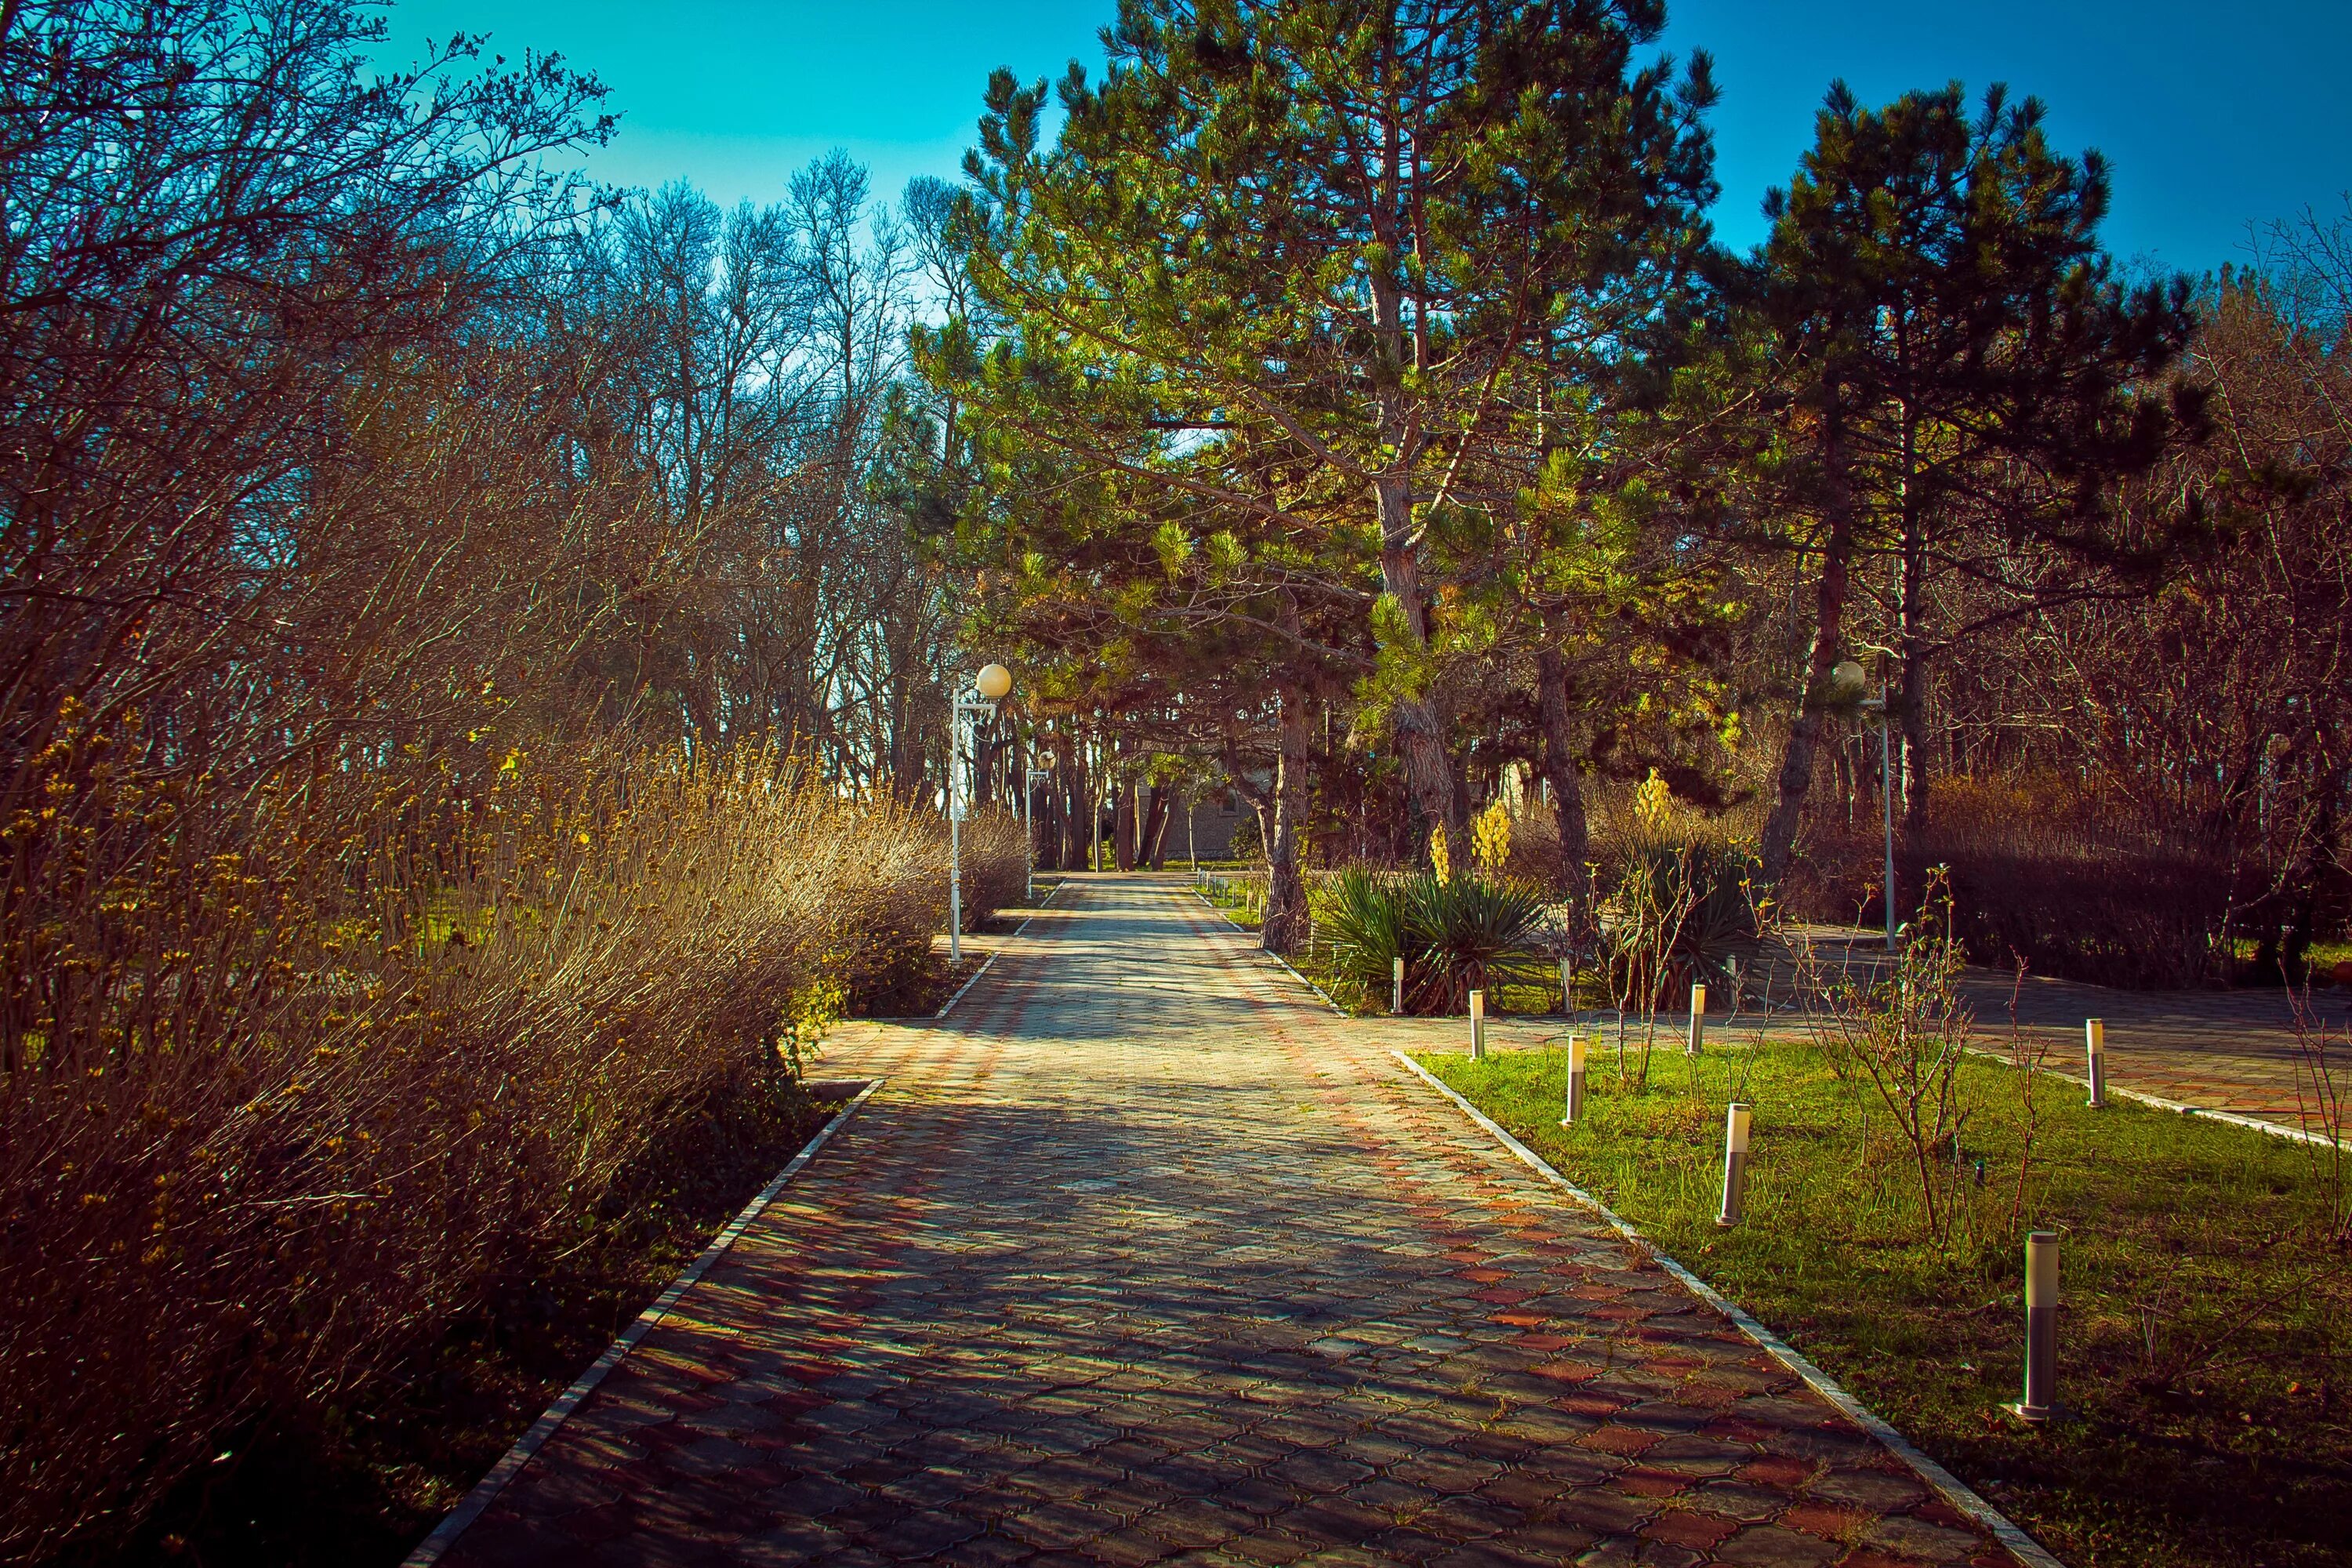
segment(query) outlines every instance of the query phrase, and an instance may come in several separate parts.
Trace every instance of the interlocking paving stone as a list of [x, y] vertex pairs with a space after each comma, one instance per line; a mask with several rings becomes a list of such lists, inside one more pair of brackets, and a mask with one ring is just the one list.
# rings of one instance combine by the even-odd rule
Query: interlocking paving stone
[[1819, 1398], [1588, 1214], [1568, 1204], [1388, 1058], [1394, 1034], [1334, 1016], [1180, 888], [1162, 879], [1076, 878], [946, 1020], [864, 1027], [827, 1052], [827, 1076], [885, 1075], [887, 1083], [572, 1417], [448, 1554], [452, 1565], [751, 1563], [848, 1568], [927, 1562], [972, 1568], [1499, 1568], [1554, 1564], [2002, 1563], [2010, 1561]]

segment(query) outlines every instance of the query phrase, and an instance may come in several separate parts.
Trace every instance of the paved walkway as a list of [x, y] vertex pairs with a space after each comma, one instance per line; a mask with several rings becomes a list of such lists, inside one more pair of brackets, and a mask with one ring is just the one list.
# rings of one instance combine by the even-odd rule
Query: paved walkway
[[1380, 1035], [1333, 1017], [1191, 897], [1162, 880], [1076, 878], [943, 1023], [877, 1027], [828, 1053], [826, 1075], [886, 1073], [888, 1084], [571, 1420], [450, 1554], [453, 1564], [745, 1564], [1341, 1565], [1994, 1563], [2009, 1561], [1832, 1409], [1397, 1067]]

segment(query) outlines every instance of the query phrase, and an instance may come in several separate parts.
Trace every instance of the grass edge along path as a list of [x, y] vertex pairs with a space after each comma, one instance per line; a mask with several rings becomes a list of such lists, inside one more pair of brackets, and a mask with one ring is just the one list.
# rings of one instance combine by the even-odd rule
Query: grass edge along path
[[1904, 1462], [1946, 1500], [1990, 1532], [2000, 1544], [2031, 1568], [2065, 1568], [2064, 1564], [2009, 1518], [1921, 1450], [1803, 1355], [1654, 1244], [1607, 1205], [1575, 1184], [1509, 1131], [1400, 1047], [1390, 1053], [1411, 1072], [1438, 1091], [1544, 1179], [1598, 1216], [1700, 1299]]
[[[1562, 1052], [1513, 1050], [1477, 1063], [1450, 1051], [1423, 1052], [1418, 1065], [1517, 1137], [1574, 1187], [1641, 1227], [1649, 1248], [1673, 1247], [1716, 1289], [1788, 1338], [2079, 1568], [2315, 1567], [2352, 1562], [2352, 1443], [2338, 1397], [2352, 1382], [2352, 1308], [2317, 1149], [2210, 1120], [2128, 1105], [2092, 1111], [2064, 1080], [1984, 1060], [1966, 1066], [1964, 1159], [1948, 1173], [1976, 1229], [1938, 1245], [1917, 1235], [1912, 1157], [1865, 1083], [1835, 1080], [1816, 1047], [1790, 1041], [1688, 1058], [1662, 1051], [1645, 1090], [1618, 1086], [1596, 1055], [1581, 1124], [1559, 1126]], [[2035, 1431], [2001, 1414], [2021, 1363], [2021, 1232], [2031, 1227], [2064, 1236], [2060, 1397], [2077, 1418]], [[1732, 1231], [1716, 1226], [1725, 1100], [1755, 1105], [1747, 1219]], [[2029, 1104], [2038, 1126], [2029, 1179], [2020, 1185], [2017, 1126]]]
[[432, 1568], [539, 1451], [627, 1352], [672, 1311], [683, 1297], [883, 1084], [883, 1078], [870, 1079], [814, 1134], [783, 1169], [718, 1232], [700, 1254], [632, 1321], [592, 1365], [561, 1393], [500, 1460], [402, 1562], [401, 1568]]

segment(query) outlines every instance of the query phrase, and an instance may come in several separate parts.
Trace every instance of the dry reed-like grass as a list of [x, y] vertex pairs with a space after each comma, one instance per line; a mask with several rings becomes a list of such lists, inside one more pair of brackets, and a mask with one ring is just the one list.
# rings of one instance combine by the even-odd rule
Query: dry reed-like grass
[[[773, 755], [693, 764], [675, 756], [508, 758], [488, 783], [461, 788], [446, 770], [337, 771], [226, 797], [205, 782], [142, 790], [108, 782], [101, 734], [74, 733], [58, 745], [47, 815], [26, 812], [5, 828], [12, 869], [0, 1010], [0, 1557], [21, 1558], [125, 1531], [179, 1479], [255, 1423], [351, 1401], [427, 1344], [503, 1269], [570, 1243], [618, 1173], [659, 1133], [665, 1113], [751, 1061], [773, 1071], [774, 1042], [795, 997], [818, 987], [850, 995], [923, 964], [944, 910], [942, 825], [899, 805], [845, 803]], [[1003, 853], [983, 850], [978, 889], [1003, 886]]]

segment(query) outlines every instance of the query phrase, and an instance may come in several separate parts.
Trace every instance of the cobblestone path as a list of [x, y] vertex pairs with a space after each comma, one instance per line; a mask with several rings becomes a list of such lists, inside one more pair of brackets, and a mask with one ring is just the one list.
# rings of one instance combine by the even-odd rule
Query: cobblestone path
[[827, 1056], [826, 1074], [887, 1074], [887, 1084], [556, 1436], [444, 1561], [456, 1563], [1198, 1564], [1905, 1564], [2010, 1561], [1828, 1405], [1398, 1068], [1381, 1039], [1331, 1016], [1192, 899], [1163, 880], [1076, 878], [944, 1022], [877, 1027]]

